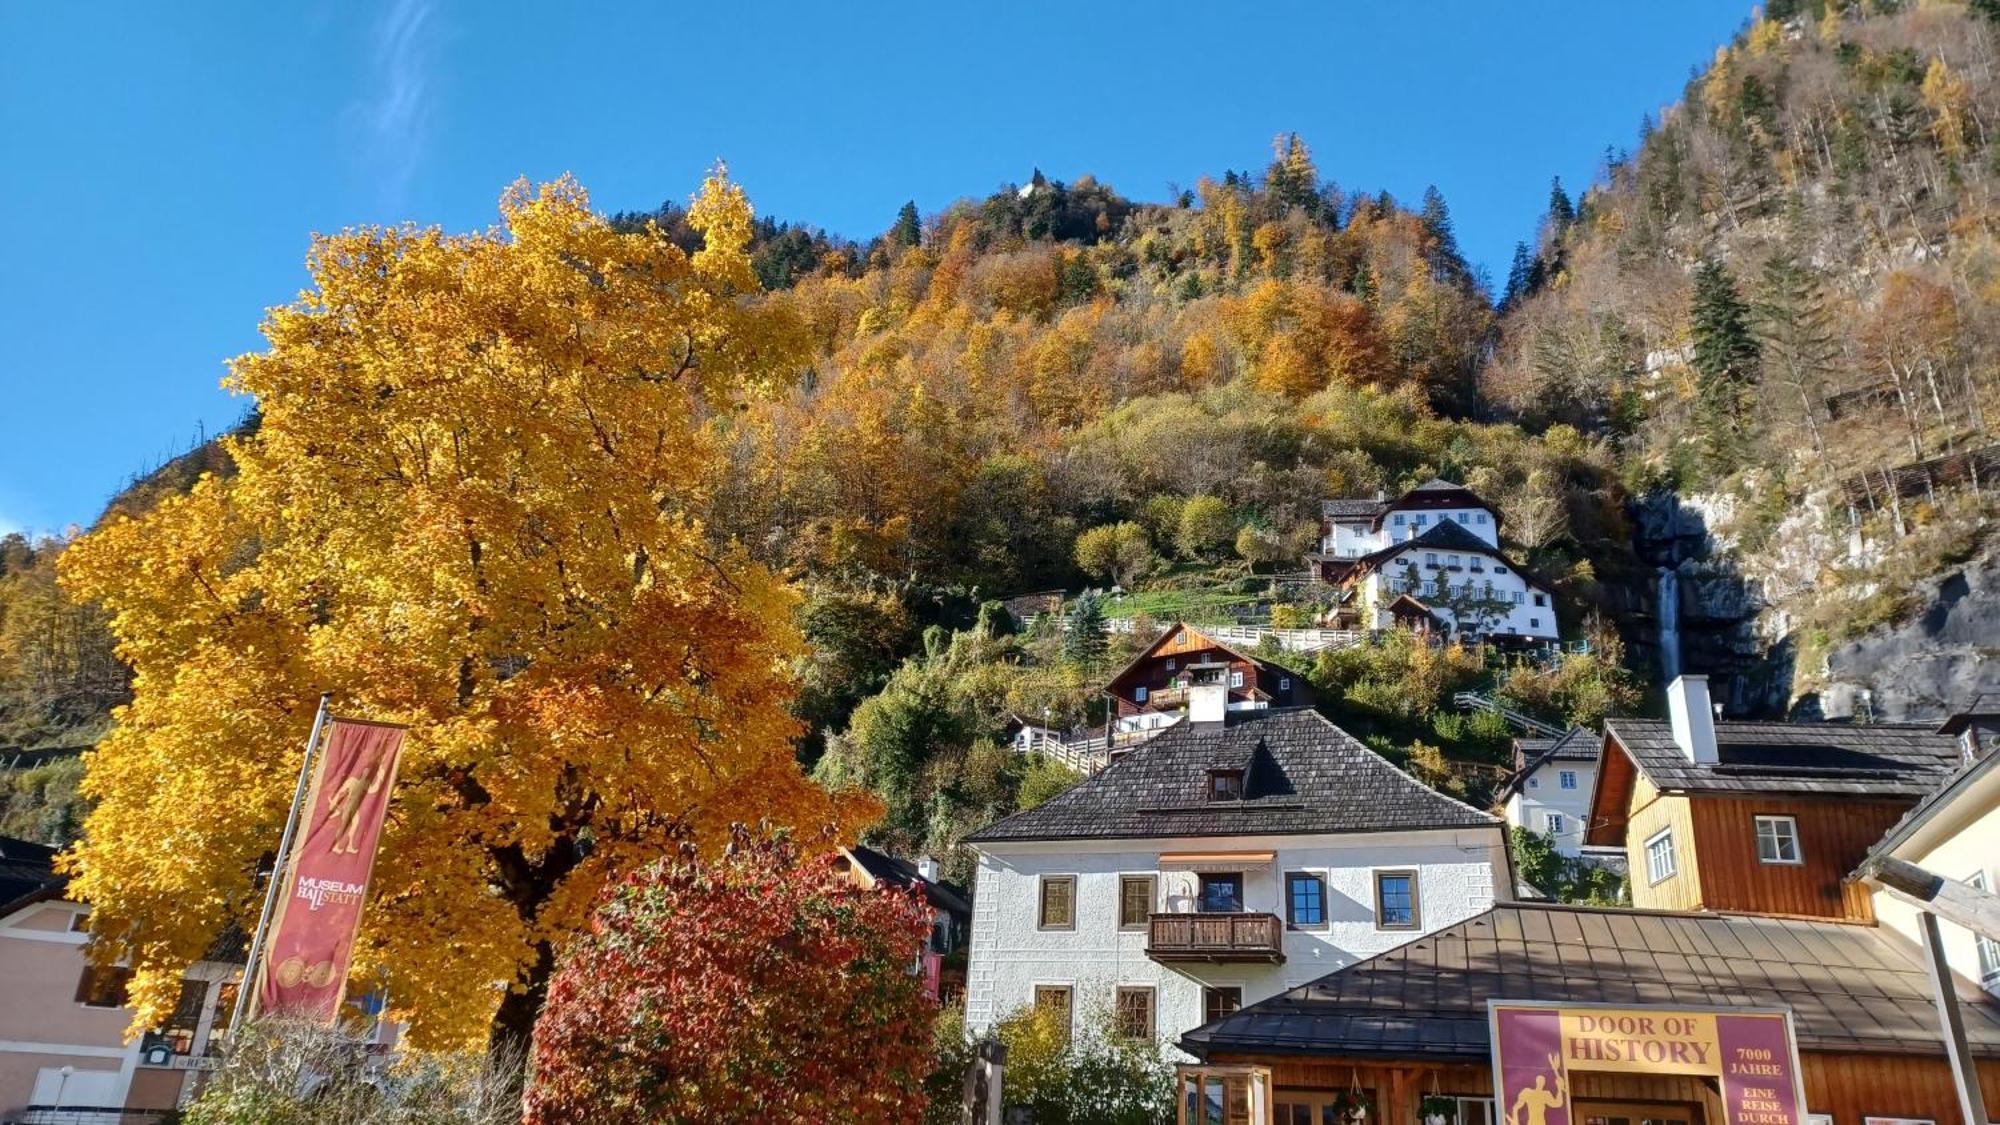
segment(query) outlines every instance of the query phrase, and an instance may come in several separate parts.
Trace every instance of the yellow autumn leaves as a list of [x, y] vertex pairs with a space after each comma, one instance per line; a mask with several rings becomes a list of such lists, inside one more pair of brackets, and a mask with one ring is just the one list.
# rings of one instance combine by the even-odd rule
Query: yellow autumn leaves
[[789, 665], [801, 651], [787, 586], [706, 529], [700, 516], [721, 455], [704, 421], [742, 399], [787, 387], [807, 360], [805, 337], [787, 313], [740, 300], [757, 285], [745, 254], [752, 213], [740, 190], [717, 171], [689, 211], [707, 245], [689, 257], [658, 232], [620, 233], [595, 214], [574, 181], [508, 190], [497, 229], [461, 236], [410, 227], [357, 229], [317, 240], [309, 258], [313, 287], [266, 318], [267, 350], [234, 360], [228, 384], [256, 400], [259, 424], [227, 445], [235, 469], [137, 519], [117, 518], [71, 547], [62, 564], [73, 593], [108, 607], [136, 695], [90, 760], [87, 788], [98, 803], [71, 861], [74, 894], [91, 902], [104, 955], [131, 958], [142, 1025], [170, 1009], [182, 971], [224, 927], [254, 917], [256, 864], [275, 845], [314, 701], [330, 689], [340, 712], [410, 724], [411, 736], [356, 961], [428, 1043], [483, 1037], [503, 987], [537, 978], [608, 876], [659, 851], [677, 824], [711, 839], [734, 819], [853, 829], [873, 812], [868, 800], [817, 790], [792, 763]]

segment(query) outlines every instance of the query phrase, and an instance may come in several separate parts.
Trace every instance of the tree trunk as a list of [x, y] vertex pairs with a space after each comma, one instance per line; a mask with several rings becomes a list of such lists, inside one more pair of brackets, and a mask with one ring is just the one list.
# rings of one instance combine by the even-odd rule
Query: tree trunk
[[527, 1062], [535, 1023], [545, 1002], [553, 964], [552, 950], [546, 943], [538, 944], [536, 962], [531, 966], [525, 987], [521, 990], [509, 990], [503, 997], [493, 1019], [488, 1042], [488, 1054], [496, 1060], [524, 1066]]

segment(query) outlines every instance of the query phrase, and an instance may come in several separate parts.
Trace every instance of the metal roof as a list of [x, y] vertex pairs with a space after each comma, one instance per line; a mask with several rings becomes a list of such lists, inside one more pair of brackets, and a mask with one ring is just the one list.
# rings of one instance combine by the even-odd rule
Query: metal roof
[[[1231, 711], [1223, 723], [1180, 723], [1114, 760], [1108, 767], [1038, 807], [1009, 816], [966, 837], [969, 843], [1040, 840], [1327, 833], [1493, 827], [1501, 821], [1420, 783], [1309, 708]], [[1244, 771], [1242, 800], [1208, 801], [1206, 776], [1215, 769]]]
[[[1942, 1055], [1935, 1007], [1916, 947], [1893, 932], [1873, 926], [1752, 916], [1512, 903], [1334, 972], [1186, 1033], [1180, 1045], [1198, 1056], [1225, 1053], [1297, 1053], [1468, 1061], [1489, 1057], [1487, 1001], [1528, 999], [1586, 1004], [1790, 1007], [1802, 1050]], [[1979, 1054], [2000, 1054], [2000, 1007], [1968, 984], [1958, 983], [1968, 1038]]]
[[1607, 720], [1606, 729], [1653, 785], [1664, 791], [1698, 792], [1793, 793], [1860, 796], [1921, 797], [1929, 794], [1960, 766], [1961, 754], [1956, 740], [1919, 725], [1721, 721], [1715, 723], [1719, 762], [1712, 764], [1694, 764], [1675, 740], [1667, 720], [1618, 718]]

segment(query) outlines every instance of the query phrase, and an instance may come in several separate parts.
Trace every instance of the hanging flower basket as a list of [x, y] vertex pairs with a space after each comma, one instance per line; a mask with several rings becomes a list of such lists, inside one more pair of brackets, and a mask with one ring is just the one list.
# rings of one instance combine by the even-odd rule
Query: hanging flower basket
[[1357, 1089], [1352, 1089], [1335, 1095], [1332, 1106], [1338, 1120], [1354, 1125], [1364, 1125], [1372, 1119], [1373, 1109], [1372, 1100], [1369, 1095]]
[[1419, 1116], [1425, 1125], [1455, 1125], [1457, 1116], [1458, 1104], [1455, 1097], [1433, 1094], [1422, 1097], [1419, 1108]]

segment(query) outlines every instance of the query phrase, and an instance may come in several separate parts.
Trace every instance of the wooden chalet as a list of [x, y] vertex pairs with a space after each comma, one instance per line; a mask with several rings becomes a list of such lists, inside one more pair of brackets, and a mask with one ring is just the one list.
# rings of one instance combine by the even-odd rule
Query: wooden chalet
[[1104, 691], [1113, 702], [1116, 718], [1126, 720], [1186, 711], [1192, 679], [1191, 667], [1215, 666], [1227, 688], [1227, 709], [1240, 710], [1304, 705], [1311, 701], [1310, 690], [1302, 675], [1226, 646], [1184, 623], [1177, 622], [1110, 680]]
[[1879, 839], [1962, 763], [1958, 740], [1929, 726], [1885, 724], [1734, 722], [1714, 718], [1704, 676], [1683, 676], [1669, 687], [1670, 720], [1618, 718], [1606, 722], [1601, 763], [1587, 818], [1585, 844], [1626, 848], [1635, 906], [1665, 909], [1750, 910], [1769, 914], [1873, 922], [1870, 893], [1846, 879]]

